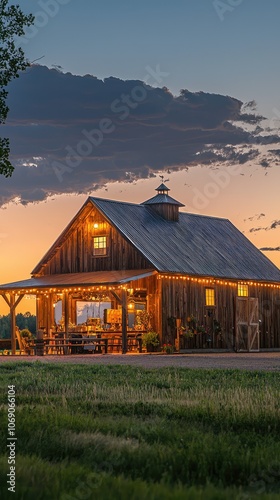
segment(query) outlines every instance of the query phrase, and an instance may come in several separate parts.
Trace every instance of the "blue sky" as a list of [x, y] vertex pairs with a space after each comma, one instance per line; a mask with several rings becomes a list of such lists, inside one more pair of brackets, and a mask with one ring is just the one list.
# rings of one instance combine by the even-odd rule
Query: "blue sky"
[[[112, 75], [124, 79], [144, 79], [147, 65], [154, 67], [158, 64], [168, 74], [163, 83], [175, 94], [183, 87], [195, 92], [200, 90], [234, 96], [242, 101], [257, 100], [258, 111], [269, 117], [273, 116], [275, 107], [280, 109], [279, 82], [280, 78], [279, 55], [279, 32], [280, 2], [276, 0], [227, 0], [220, 2], [213, 0], [140, 0], [122, 0], [118, 2], [111, 0], [62, 0], [66, 5], [61, 5], [58, 0], [51, 0], [56, 3], [58, 12], [55, 16], [38, 17], [38, 24], [43, 24], [35, 36], [30, 38], [24, 47], [30, 60], [45, 56], [40, 62], [48, 66], [61, 65], [63, 70], [82, 75], [89, 73], [101, 78]], [[35, 1], [21, 0], [20, 4], [24, 10], [37, 14], [48, 9], [48, 0]]]

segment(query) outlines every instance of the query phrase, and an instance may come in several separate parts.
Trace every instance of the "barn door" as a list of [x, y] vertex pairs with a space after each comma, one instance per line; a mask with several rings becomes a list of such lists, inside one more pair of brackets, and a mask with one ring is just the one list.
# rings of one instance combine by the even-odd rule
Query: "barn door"
[[258, 299], [249, 297], [236, 297], [236, 351], [259, 351], [259, 332], [258, 309]]
[[251, 351], [259, 351], [259, 318], [258, 303], [258, 299], [256, 298], [250, 298], [252, 297], [248, 298], [248, 312], [249, 316], [248, 327], [248, 350]]
[[236, 300], [236, 351], [248, 351], [248, 297], [237, 297]]

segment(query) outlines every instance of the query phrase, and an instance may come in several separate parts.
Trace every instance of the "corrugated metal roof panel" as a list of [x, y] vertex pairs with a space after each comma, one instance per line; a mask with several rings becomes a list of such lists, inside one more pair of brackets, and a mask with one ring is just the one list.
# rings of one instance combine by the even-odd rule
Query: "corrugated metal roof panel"
[[229, 220], [225, 219], [186, 213], [180, 213], [178, 222], [167, 221], [144, 206], [125, 202], [120, 202], [90, 197], [91, 201], [120, 232], [127, 239], [139, 250], [158, 271], [204, 276], [222, 277], [229, 278], [280, 282], [280, 270], [239, 231]]
[[125, 283], [150, 276], [156, 273], [153, 269], [149, 270], [139, 270], [117, 271], [105, 271], [86, 273], [75, 273], [63, 274], [49, 275], [36, 278], [32, 278], [21, 281], [0, 285], [0, 291], [14, 290], [33, 289], [54, 287], [89, 286], [111, 284], [125, 284]]

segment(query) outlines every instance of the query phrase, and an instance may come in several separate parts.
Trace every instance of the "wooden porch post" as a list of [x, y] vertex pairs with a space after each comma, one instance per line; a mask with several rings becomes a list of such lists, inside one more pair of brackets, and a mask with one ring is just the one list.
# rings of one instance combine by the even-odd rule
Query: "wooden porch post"
[[125, 354], [126, 354], [127, 350], [127, 294], [126, 290], [122, 290], [122, 353]]
[[11, 343], [12, 355], [15, 355], [16, 353], [16, 324], [15, 305], [15, 298], [13, 294], [11, 294], [10, 297], [10, 325], [11, 339]]
[[11, 335], [11, 343], [12, 355], [16, 355], [16, 316], [15, 311], [17, 306], [23, 298], [24, 294], [17, 297], [15, 301], [15, 296], [11, 293], [10, 294], [10, 299], [8, 299], [6, 295], [2, 294], [3, 298], [10, 308], [10, 319], [11, 325], [10, 329]]
[[36, 293], [36, 332], [38, 331], [39, 327], [39, 297]]
[[54, 328], [53, 330], [54, 322], [54, 295], [52, 292], [49, 297], [49, 310], [50, 320], [50, 324], [49, 326], [52, 331], [51, 337], [52, 336], [53, 338], [54, 334]]
[[66, 338], [68, 338], [69, 328], [69, 294], [70, 293], [66, 292], [64, 294], [64, 312], [65, 330]]
[[52, 298], [52, 294], [48, 294], [50, 295], [46, 298], [46, 309], [47, 313], [46, 318], [46, 327], [47, 337], [51, 337], [52, 336], [51, 331], [51, 329], [53, 325], [53, 315]]

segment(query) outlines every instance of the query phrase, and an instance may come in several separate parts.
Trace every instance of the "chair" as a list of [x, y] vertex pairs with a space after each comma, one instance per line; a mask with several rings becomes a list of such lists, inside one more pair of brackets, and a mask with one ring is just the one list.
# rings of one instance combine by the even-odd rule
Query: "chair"
[[27, 340], [23, 337], [22, 338], [18, 329], [16, 329], [16, 337], [18, 342], [20, 354], [26, 354], [30, 355], [34, 350], [29, 344]]

